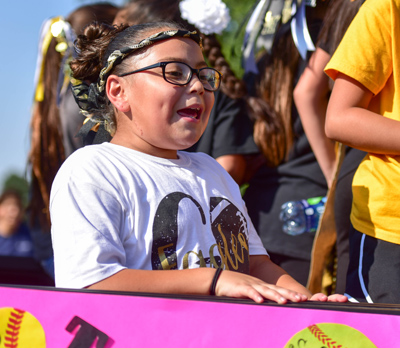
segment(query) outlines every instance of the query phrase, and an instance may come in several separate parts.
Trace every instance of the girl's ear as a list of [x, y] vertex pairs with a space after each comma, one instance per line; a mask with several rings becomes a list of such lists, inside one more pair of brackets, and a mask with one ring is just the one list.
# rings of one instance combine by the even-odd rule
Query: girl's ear
[[115, 75], [110, 75], [107, 80], [106, 85], [106, 92], [108, 97], [110, 101], [114, 106], [117, 109], [122, 112], [130, 112], [130, 107], [127, 96], [127, 85], [125, 80]]

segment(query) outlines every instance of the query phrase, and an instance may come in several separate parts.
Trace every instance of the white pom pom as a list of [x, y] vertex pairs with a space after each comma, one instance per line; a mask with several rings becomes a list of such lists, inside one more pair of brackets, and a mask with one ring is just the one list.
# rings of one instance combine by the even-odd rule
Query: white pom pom
[[207, 35], [210, 34], [221, 34], [223, 30], [227, 27], [231, 18], [230, 17], [229, 10], [225, 4], [220, 0], [184, 0], [179, 3], [182, 18], [185, 19], [199, 29], [203, 33]]

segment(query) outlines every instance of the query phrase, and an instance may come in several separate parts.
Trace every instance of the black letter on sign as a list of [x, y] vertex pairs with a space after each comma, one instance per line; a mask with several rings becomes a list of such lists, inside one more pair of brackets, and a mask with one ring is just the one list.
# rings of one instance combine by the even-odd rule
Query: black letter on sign
[[205, 215], [199, 203], [190, 196], [180, 192], [174, 192], [163, 198], [159, 205], [154, 219], [153, 230], [153, 239], [151, 259], [153, 270], [173, 269], [177, 269], [177, 262], [176, 249], [178, 237], [178, 214], [179, 204], [182, 199], [187, 198], [191, 200], [198, 209], [202, 219], [202, 223], [206, 224]]
[[94, 327], [76, 315], [71, 321], [66, 328], [67, 331], [71, 333], [77, 326], [81, 326], [80, 327], [73, 340], [67, 348], [90, 348], [97, 338], [96, 348], [104, 348], [109, 338], [106, 334], [99, 330]]

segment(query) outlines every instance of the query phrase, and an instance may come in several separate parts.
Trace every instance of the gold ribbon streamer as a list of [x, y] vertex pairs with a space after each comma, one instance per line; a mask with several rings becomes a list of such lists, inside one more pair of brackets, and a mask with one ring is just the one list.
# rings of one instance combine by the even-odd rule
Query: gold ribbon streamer
[[307, 288], [313, 293], [323, 292], [322, 281], [325, 267], [326, 267], [329, 256], [335, 246], [337, 236], [336, 231], [335, 216], [334, 212], [335, 196], [337, 182], [340, 170], [345, 154], [345, 147], [342, 143], [338, 143], [335, 172], [331, 187], [328, 192], [327, 197], [327, 201], [325, 206], [325, 210], [322, 216], [314, 239], [311, 256], [311, 262], [307, 285]]
[[35, 101], [38, 102], [42, 102], [44, 98], [44, 85], [43, 80], [45, 61], [44, 57], [46, 56], [49, 47], [52, 39], [54, 36], [52, 32], [52, 28], [54, 24], [60, 21], [63, 21], [63, 17], [59, 16], [51, 19], [51, 23], [47, 32], [43, 40], [42, 51], [41, 53], [43, 58], [41, 64], [40, 71], [36, 88], [35, 93]]

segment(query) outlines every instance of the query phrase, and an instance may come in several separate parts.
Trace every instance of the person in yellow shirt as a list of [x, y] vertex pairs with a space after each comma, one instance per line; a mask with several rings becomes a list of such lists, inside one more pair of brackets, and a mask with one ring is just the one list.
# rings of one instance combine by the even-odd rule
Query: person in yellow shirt
[[398, 35], [400, 27], [400, 0], [368, 0], [363, 5], [350, 26], [337, 50], [324, 70], [335, 82], [328, 107], [325, 129], [328, 137], [367, 152], [354, 177], [352, 186], [353, 194], [351, 221], [354, 229], [350, 236], [350, 263], [347, 277], [346, 294], [351, 301], [390, 303], [400, 303], [400, 229], [400, 189], [398, 183], [400, 172], [400, 144], [398, 135], [400, 131], [400, 39]]

